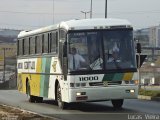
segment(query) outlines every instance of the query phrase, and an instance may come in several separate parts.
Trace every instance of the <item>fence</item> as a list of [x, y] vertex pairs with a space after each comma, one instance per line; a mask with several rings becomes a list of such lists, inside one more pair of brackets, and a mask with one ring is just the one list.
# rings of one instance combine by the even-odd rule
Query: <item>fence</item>
[[9, 57], [11, 58], [7, 57], [9, 58], [5, 58], [5, 60], [0, 62], [0, 89], [16, 89], [17, 85], [15, 84], [17, 84], [16, 75], [17, 71], [16, 73], [16, 57]]

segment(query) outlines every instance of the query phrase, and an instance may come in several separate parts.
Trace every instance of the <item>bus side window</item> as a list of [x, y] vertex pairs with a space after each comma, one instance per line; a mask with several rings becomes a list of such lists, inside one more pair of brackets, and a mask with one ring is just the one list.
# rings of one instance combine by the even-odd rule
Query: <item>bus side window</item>
[[41, 54], [42, 52], [42, 37], [43, 36], [39, 35], [35, 37], [36, 39], [36, 52], [37, 54]]
[[44, 36], [44, 46], [43, 44], [44, 48], [44, 53], [48, 53], [49, 51], [49, 44], [48, 33], [45, 33]]
[[44, 53], [44, 34], [42, 34], [42, 53]]
[[52, 37], [51, 33], [48, 33], [48, 53], [52, 52], [51, 51], [51, 47]]
[[23, 55], [23, 50], [22, 52], [23, 48], [23, 41], [24, 40], [20, 39], [18, 41], [18, 55]]
[[35, 54], [35, 37], [30, 37], [30, 52], [31, 54]]
[[66, 38], [66, 31], [62, 29], [60, 31], [60, 40], [65, 40]]
[[66, 31], [62, 29], [60, 29], [60, 33], [59, 37], [61, 38], [59, 38], [61, 42], [63, 41], [64, 42], [63, 46], [62, 46], [58, 49], [61, 51], [59, 51], [60, 53], [63, 48], [63, 57], [67, 57], [67, 49], [66, 36]]
[[58, 48], [57, 43], [57, 32], [52, 32], [51, 46], [51, 51], [52, 53], [56, 53], [57, 51], [57, 46]]
[[19, 54], [19, 39], [17, 39], [17, 57]]
[[22, 39], [22, 55], [24, 55], [24, 40], [26, 39]]
[[29, 38], [25, 38], [24, 41], [24, 55], [28, 55], [29, 53]]
[[29, 36], [28, 40], [29, 38], [29, 46], [28, 51], [29, 49], [29, 56], [31, 52], [30, 51], [30, 44], [31, 38]]

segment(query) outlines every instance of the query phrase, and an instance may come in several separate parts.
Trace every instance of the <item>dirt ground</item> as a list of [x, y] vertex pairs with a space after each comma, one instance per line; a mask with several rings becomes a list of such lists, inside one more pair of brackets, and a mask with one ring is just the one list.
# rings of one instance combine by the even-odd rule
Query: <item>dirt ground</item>
[[15, 108], [4, 105], [0, 105], [0, 120], [53, 120], [53, 119], [45, 117], [40, 116], [36, 114], [31, 113], [24, 110], [22, 110]]

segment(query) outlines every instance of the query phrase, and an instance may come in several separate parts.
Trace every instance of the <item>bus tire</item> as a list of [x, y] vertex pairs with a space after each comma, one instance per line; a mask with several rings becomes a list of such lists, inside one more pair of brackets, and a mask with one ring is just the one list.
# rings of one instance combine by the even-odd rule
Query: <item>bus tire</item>
[[29, 98], [29, 102], [34, 103], [36, 102], [36, 96], [34, 96], [30, 95]]
[[36, 96], [34, 96], [30, 95], [30, 86], [29, 81], [27, 81], [26, 86], [26, 92], [29, 97], [28, 101], [32, 103], [35, 102], [36, 102]]
[[125, 100], [121, 99], [117, 99], [115, 100], [111, 100], [112, 104], [115, 109], [121, 109], [123, 104], [123, 101]]
[[57, 89], [57, 94], [56, 92], [57, 96], [57, 100], [58, 106], [60, 109], [65, 109], [66, 108], [66, 104], [68, 104], [62, 101], [62, 97], [61, 94], [62, 96], [61, 92], [61, 88], [59, 83], [58, 82]]
[[38, 103], [42, 103], [43, 101], [43, 97], [40, 97], [36, 96], [36, 102]]

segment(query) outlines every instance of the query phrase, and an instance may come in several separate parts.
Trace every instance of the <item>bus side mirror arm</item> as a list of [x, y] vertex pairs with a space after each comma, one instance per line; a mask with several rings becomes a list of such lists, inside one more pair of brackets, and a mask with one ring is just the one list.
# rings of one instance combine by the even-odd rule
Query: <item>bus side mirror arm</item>
[[141, 51], [141, 45], [138, 41], [137, 46], [137, 53], [139, 53], [140, 55]]

